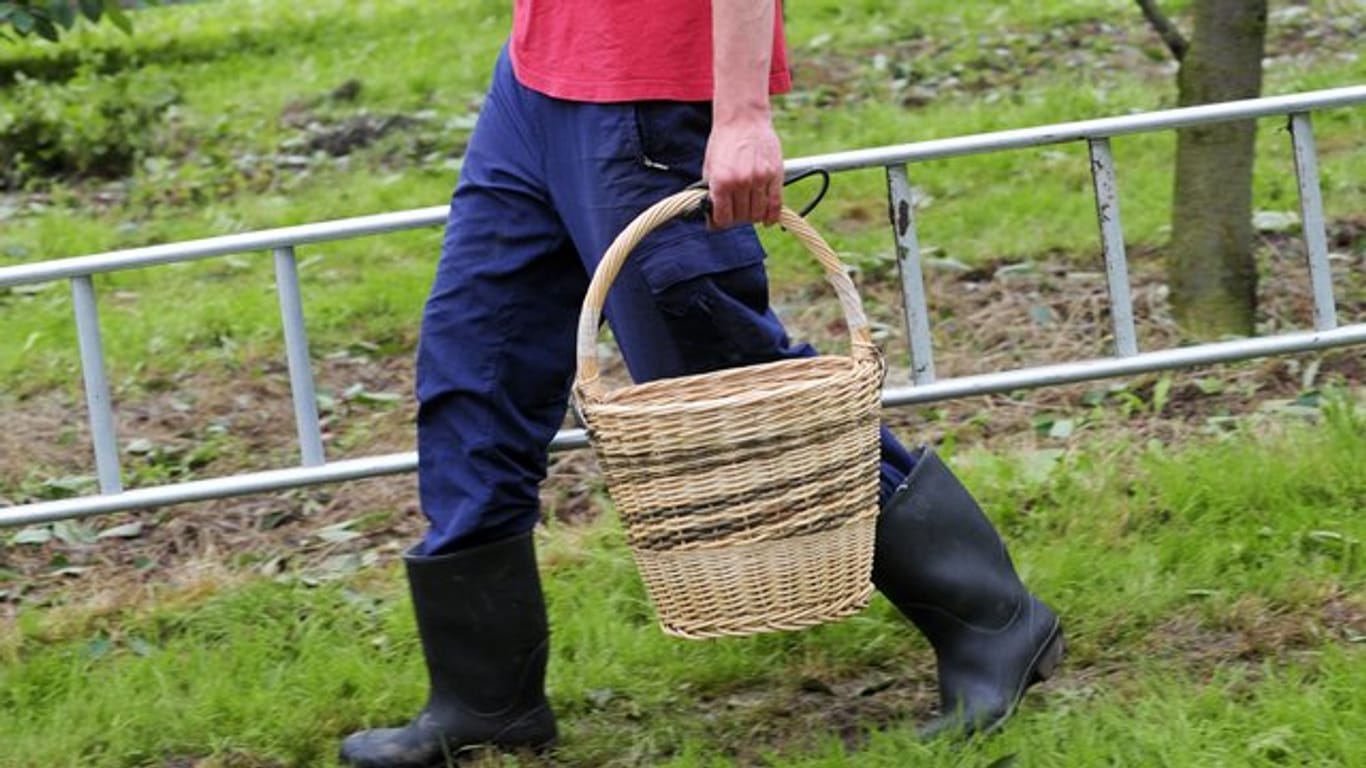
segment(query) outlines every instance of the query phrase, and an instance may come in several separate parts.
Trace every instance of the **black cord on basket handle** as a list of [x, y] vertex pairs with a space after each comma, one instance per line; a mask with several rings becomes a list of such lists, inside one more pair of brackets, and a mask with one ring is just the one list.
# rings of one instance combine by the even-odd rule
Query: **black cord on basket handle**
[[814, 168], [796, 173], [786, 178], [783, 186], [787, 186], [814, 175], [821, 178], [821, 186], [810, 202], [797, 212], [803, 219], [814, 210], [824, 199], [830, 187], [831, 181], [831, 175], [825, 168]]
[[[831, 180], [830, 173], [822, 168], [811, 168], [786, 177], [783, 183], [784, 188], [812, 176], [819, 176], [821, 180], [821, 186], [811, 201], [798, 211], [798, 215], [804, 218], [814, 210], [824, 199], [829, 189]], [[698, 210], [705, 217], [710, 219], [712, 211], [712, 202], [709, 196], [701, 201]], [[708, 189], [708, 182], [704, 178], [689, 185], [686, 189]]]

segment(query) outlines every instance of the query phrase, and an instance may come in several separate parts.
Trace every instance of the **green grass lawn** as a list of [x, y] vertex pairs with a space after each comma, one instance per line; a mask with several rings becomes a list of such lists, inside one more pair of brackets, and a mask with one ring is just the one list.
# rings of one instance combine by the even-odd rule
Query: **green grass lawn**
[[[614, 517], [585, 526], [553, 526], [538, 537], [554, 636], [548, 688], [563, 725], [563, 746], [547, 761], [524, 756], [486, 764], [604, 766], [1173, 765], [1359, 765], [1366, 761], [1364, 623], [1362, 556], [1366, 414], [1339, 401], [1315, 430], [1260, 418], [1221, 440], [1196, 442], [1176, 451], [1136, 450], [1119, 440], [1070, 453], [1048, 471], [1023, 472], [1020, 457], [968, 452], [955, 460], [1011, 543], [1020, 572], [1065, 616], [1071, 653], [1059, 677], [1028, 699], [1011, 727], [993, 739], [967, 745], [915, 743], [912, 726], [934, 693], [929, 649], [881, 597], [858, 617], [805, 632], [703, 642], [670, 639], [658, 631]], [[289, 579], [209, 586], [110, 611], [30, 611], [0, 636], [0, 766], [328, 766], [339, 737], [357, 727], [401, 721], [420, 706], [425, 686], [408, 605], [396, 567], [313, 588]]]

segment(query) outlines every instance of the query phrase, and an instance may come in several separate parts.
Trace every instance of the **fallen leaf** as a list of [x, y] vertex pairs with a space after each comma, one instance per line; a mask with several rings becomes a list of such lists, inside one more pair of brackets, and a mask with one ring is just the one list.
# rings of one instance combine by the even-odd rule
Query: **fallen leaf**
[[100, 531], [96, 537], [97, 539], [118, 538], [127, 539], [136, 538], [141, 535], [143, 524], [135, 521]]
[[53, 534], [49, 527], [45, 526], [30, 526], [21, 530], [11, 538], [11, 544], [19, 544], [40, 545], [50, 542], [53, 538]]

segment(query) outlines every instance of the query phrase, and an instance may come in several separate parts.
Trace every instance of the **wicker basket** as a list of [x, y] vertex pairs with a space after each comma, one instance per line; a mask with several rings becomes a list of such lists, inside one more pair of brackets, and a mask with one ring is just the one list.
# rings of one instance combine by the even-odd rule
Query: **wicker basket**
[[584, 301], [577, 338], [576, 400], [636, 561], [665, 633], [697, 638], [797, 629], [845, 617], [862, 609], [868, 602], [878, 495], [880, 399], [884, 363], [871, 338], [858, 295], [836, 255], [803, 218], [784, 208], [781, 223], [820, 261], [841, 302], [852, 340], [851, 355], [797, 359], [637, 384], [607, 392], [598, 375], [597, 344], [600, 314], [608, 289], [628, 254], [650, 231], [679, 214], [696, 209], [706, 193], [690, 189], [650, 207], [618, 236], [598, 267]]

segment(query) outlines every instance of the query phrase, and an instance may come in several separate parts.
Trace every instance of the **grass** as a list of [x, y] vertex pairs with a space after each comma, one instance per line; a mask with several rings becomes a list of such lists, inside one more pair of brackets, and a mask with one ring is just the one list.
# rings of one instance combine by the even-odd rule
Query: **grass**
[[[952, 457], [1006, 535], [1022, 573], [1067, 618], [1071, 650], [1065, 670], [1000, 737], [966, 746], [916, 744], [910, 734], [934, 697], [929, 650], [880, 597], [858, 618], [803, 633], [702, 643], [672, 640], [659, 633], [615, 521], [553, 525], [540, 539], [555, 640], [549, 682], [565, 741], [552, 760], [489, 756], [484, 765], [699, 766], [746, 764], [782, 766], [1327, 765], [1366, 765], [1363, 645], [1366, 421], [1336, 399], [1313, 430], [1256, 414], [1228, 433], [1168, 448], [1097, 437], [1065, 453], [994, 455], [977, 448]], [[55, 88], [98, 88], [115, 74], [177, 95], [131, 176], [107, 182], [52, 179], [0, 199], [0, 265], [443, 203], [451, 191], [460, 150], [508, 21], [506, 0], [182, 4], [139, 14], [136, 36], [91, 29], [54, 48], [25, 43], [0, 49], [0, 83], [20, 71]], [[114, 607], [20, 604], [14, 623], [0, 627], [0, 768], [329, 765], [339, 737], [358, 727], [404, 720], [421, 704], [424, 683], [401, 577], [393, 564], [320, 585], [294, 575], [270, 580], [240, 570], [114, 602]], [[777, 119], [789, 156], [1012, 128], [1172, 106], [1173, 82], [1132, 4], [1094, 0], [887, 3], [819, 0], [788, 9], [798, 91], [781, 103]], [[97, 278], [115, 399], [177, 386], [184, 373], [210, 369], [235, 382], [268, 375], [260, 361], [282, 358], [269, 259], [262, 253]], [[1084, 148], [1066, 146], [915, 165], [922, 242], [968, 264], [1042, 257], [1090, 261], [1098, 251]], [[304, 297], [315, 358], [364, 342], [375, 357], [409, 356], [440, 237], [434, 230], [301, 248]], [[0, 293], [0, 408], [18, 413], [26, 396], [79, 385], [69, 297], [61, 284]], [[1161, 245], [1170, 201], [1171, 135], [1116, 139], [1124, 222], [1132, 245]], [[882, 260], [890, 249], [879, 173], [843, 174], [815, 220], [854, 262]], [[1330, 218], [1357, 218], [1366, 207], [1366, 112], [1354, 108], [1315, 115]], [[1361, 83], [1366, 62], [1330, 39], [1294, 57], [1295, 34], [1281, 33], [1287, 52], [1267, 70], [1267, 94]], [[1255, 196], [1258, 209], [1295, 209], [1288, 141], [1278, 121], [1262, 122]], [[335, 158], [306, 149], [318, 131], [390, 114], [415, 120]], [[766, 232], [780, 289], [811, 274], [789, 242]], [[1352, 2], [1315, 0], [1307, 5], [1315, 24], [1352, 23]], [[906, 107], [901, 78], [933, 91]], [[0, 89], [0, 112], [15, 104], [12, 90]], [[334, 95], [356, 78], [358, 95]]]
[[[169, 88], [180, 95], [133, 174], [102, 199], [102, 184], [67, 180], [38, 184], [41, 206], [11, 217], [0, 236], [0, 265], [442, 203], [449, 196], [460, 149], [508, 20], [505, 2], [325, 2], [303, 5], [273, 2], [188, 4], [139, 14], [139, 32], [130, 39], [108, 29], [83, 31], [58, 48], [23, 44], [0, 51], [0, 73], [25, 72], [58, 88], [119, 71], [148, 88]], [[1173, 85], [1136, 10], [1101, 2], [1055, 0], [1047, 3], [812, 3], [791, 9], [790, 30], [799, 90], [780, 104], [778, 122], [789, 156], [1034, 125], [1172, 106]], [[921, 240], [940, 254], [970, 263], [1062, 252], [1081, 262], [1099, 258], [1085, 149], [1070, 145], [916, 165], [911, 178], [922, 194]], [[212, 364], [226, 345], [234, 359], [244, 348], [278, 356], [280, 345], [268, 258], [246, 253], [233, 260], [99, 277], [110, 366], [116, 382], [174, 373], [178, 364]], [[302, 248], [304, 288], [311, 333], [320, 354], [361, 338], [384, 346], [409, 347], [440, 239], [435, 230]], [[75, 346], [67, 291], [60, 285], [0, 295], [7, 340], [0, 347], [0, 382], [17, 394], [74, 384]], [[1153, 245], [1163, 242], [1170, 199], [1171, 134], [1116, 139], [1124, 222], [1131, 243]], [[881, 174], [870, 171], [842, 175], [816, 220], [855, 261], [882, 258], [890, 251]], [[1355, 138], [1366, 132], [1366, 111], [1345, 108], [1316, 117], [1329, 218], [1355, 215], [1366, 205], [1366, 161]], [[1267, 71], [1268, 95], [1362, 82], [1366, 61], [1338, 55], [1326, 43], [1317, 54], [1279, 59]], [[1255, 205], [1272, 211], [1296, 209], [1287, 135], [1278, 121], [1262, 121]], [[382, 135], [341, 159], [306, 150], [318, 130], [379, 115], [418, 115], [416, 126]], [[812, 274], [793, 243], [770, 236], [772, 273], [781, 286]], [[927, 104], [904, 107], [896, 79], [934, 84]], [[1335, 24], [1343, 9], [1337, 0], [1310, 3], [1316, 23]], [[361, 84], [354, 98], [328, 96], [351, 79]], [[1077, 25], [1106, 23], [1110, 33]]]
[[[1111, 444], [1069, 454], [1047, 474], [1019, 472], [1020, 458], [967, 453], [955, 461], [1010, 540], [1020, 572], [1066, 616], [1071, 651], [1061, 678], [1028, 700], [1012, 726], [996, 738], [965, 746], [917, 744], [911, 729], [933, 687], [928, 649], [881, 598], [857, 618], [806, 632], [707, 642], [675, 641], [658, 631], [614, 519], [542, 531], [540, 547], [554, 638], [548, 685], [565, 734], [555, 765], [792, 766], [994, 765], [1013, 754], [1017, 765], [1357, 765], [1366, 759], [1366, 740], [1356, 726], [1366, 715], [1361, 631], [1366, 483], [1358, 470], [1366, 449], [1365, 414], [1341, 404], [1329, 408], [1318, 430], [1261, 420], [1228, 437], [1168, 453]], [[204, 766], [329, 765], [338, 738], [355, 727], [403, 720], [419, 707], [425, 690], [409, 609], [396, 569], [384, 569], [312, 589], [295, 580], [254, 580], [146, 601], [108, 612], [27, 612], [0, 639], [0, 764], [7, 767], [200, 765]], [[868, 727], [866, 740], [842, 741], [840, 728]], [[541, 765], [525, 755], [487, 764]]]

